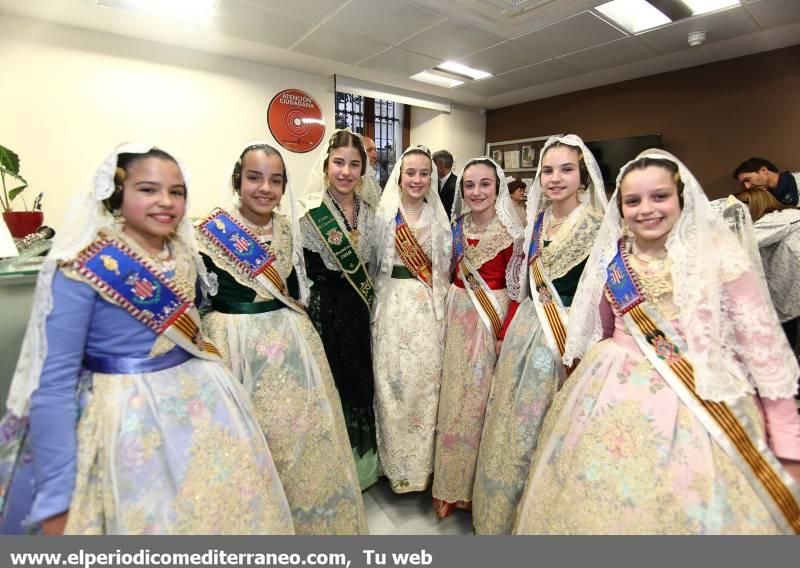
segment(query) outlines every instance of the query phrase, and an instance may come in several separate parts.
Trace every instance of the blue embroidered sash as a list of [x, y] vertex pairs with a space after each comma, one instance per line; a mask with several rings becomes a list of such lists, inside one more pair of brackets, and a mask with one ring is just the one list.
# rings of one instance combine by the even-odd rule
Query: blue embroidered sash
[[545, 216], [544, 211], [540, 212], [534, 225], [532, 237], [528, 253], [528, 262], [530, 266], [540, 255], [541, 251], [540, 246], [540, 238]]
[[101, 294], [120, 306], [135, 318], [159, 335], [164, 334], [178, 346], [198, 357], [218, 361], [219, 353], [214, 345], [204, 339], [199, 323], [199, 315], [193, 302], [171, 287], [170, 283], [123, 243], [107, 236], [102, 236], [91, 245], [82, 251], [74, 262], [74, 266], [80, 275]]
[[305, 313], [304, 308], [289, 294], [287, 285], [274, 265], [276, 257], [269, 249], [263, 246], [249, 230], [227, 212], [217, 207], [208, 216], [198, 223], [198, 229], [203, 242], [221, 253], [228, 262], [228, 269], [238, 273], [264, 287], [270, 294], [289, 307], [301, 313]]
[[[79, 255], [71, 264], [88, 284], [105, 298], [125, 309], [128, 313], [157, 334], [164, 334], [178, 346], [162, 356], [148, 359], [134, 359], [86, 358], [85, 365], [90, 371], [125, 374], [157, 371], [178, 365], [194, 357], [216, 361], [220, 360], [219, 353], [213, 344], [204, 340], [199, 323], [199, 314], [195, 306], [125, 244], [108, 236], [102, 235]], [[31, 457], [28, 447], [28, 415], [18, 416], [8, 412], [0, 422], [0, 533], [5, 534], [35, 531], [37, 527], [27, 525], [27, 516], [33, 501]]]
[[619, 240], [616, 255], [607, 267], [606, 290], [618, 313], [622, 315], [628, 329], [647, 358], [670, 386], [704, 426], [711, 436], [739, 467], [778, 525], [785, 531], [800, 534], [800, 490], [765, 443], [759, 429], [737, 405], [705, 400], [698, 395], [695, 389], [694, 371], [691, 362], [685, 355], [687, 348], [682, 338], [671, 325], [646, 299], [629, 264], [624, 240]]

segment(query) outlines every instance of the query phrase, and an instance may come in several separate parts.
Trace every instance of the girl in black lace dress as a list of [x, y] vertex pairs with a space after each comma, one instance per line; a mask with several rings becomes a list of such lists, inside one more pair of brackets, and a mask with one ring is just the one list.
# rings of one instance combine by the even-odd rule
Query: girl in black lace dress
[[337, 131], [330, 140], [320, 164], [311, 174], [306, 194], [306, 203], [309, 208], [301, 220], [301, 229], [308, 276], [312, 283], [308, 313], [321, 337], [340, 396], [362, 491], [374, 484], [378, 477], [378, 460], [373, 402], [374, 388], [370, 336], [370, 310], [372, 299], [372, 284], [366, 269], [366, 261], [369, 257], [374, 200], [377, 196], [367, 177], [367, 156], [360, 137], [348, 131]]

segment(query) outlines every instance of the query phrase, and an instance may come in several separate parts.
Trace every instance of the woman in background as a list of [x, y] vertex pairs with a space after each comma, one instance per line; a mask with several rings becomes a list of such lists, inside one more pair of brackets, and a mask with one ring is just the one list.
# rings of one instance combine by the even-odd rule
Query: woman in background
[[769, 191], [758, 188], [751, 188], [738, 193], [734, 196], [747, 205], [750, 211], [754, 232], [758, 245], [771, 298], [790, 344], [793, 349], [797, 349], [798, 325], [800, 321], [800, 283], [797, 278], [797, 273], [800, 266], [800, 209], [781, 204]]
[[524, 226], [527, 224], [526, 199], [526, 187], [524, 182], [511, 176], [506, 178], [510, 195], [514, 206], [514, 210], [517, 214], [519, 222]]

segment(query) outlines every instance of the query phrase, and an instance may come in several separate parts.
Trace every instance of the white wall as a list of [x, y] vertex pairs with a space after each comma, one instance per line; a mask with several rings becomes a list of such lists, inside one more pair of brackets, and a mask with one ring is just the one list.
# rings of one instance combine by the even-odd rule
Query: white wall
[[468, 160], [485, 154], [485, 131], [486, 125], [485, 114], [481, 114], [480, 110], [476, 108], [457, 105], [453, 105], [450, 113], [443, 112], [416, 107], [411, 108], [411, 122], [410, 145], [424, 144], [433, 152], [442, 149], [449, 150], [455, 158], [454, 173], [459, 173], [461, 168]]
[[[291, 87], [306, 91], [321, 105], [330, 133], [334, 124], [334, 95], [332, 78], [236, 60], [137, 40], [0, 15], [0, 51], [2, 58], [3, 85], [0, 89], [0, 143], [20, 154], [21, 172], [31, 186], [24, 192], [29, 206], [40, 191], [44, 191], [45, 222], [58, 230], [67, 203], [75, 193], [86, 189], [97, 166], [119, 142], [140, 141], [155, 144], [183, 159], [190, 174], [191, 216], [201, 215], [222, 202], [222, 188], [242, 145], [251, 139], [264, 139], [276, 146], [266, 123], [267, 104], [278, 91]], [[309, 153], [298, 155], [282, 149], [292, 185], [302, 187], [320, 148]], [[19, 196], [15, 202], [17, 210], [23, 208]]]

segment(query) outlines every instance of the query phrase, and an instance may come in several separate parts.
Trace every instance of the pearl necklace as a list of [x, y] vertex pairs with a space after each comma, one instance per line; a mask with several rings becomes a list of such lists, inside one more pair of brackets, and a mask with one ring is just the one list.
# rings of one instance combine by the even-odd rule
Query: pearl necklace
[[403, 208], [403, 209], [406, 213], [415, 214], [420, 214], [424, 208], [425, 204], [423, 201], [418, 208], [413, 208], [402, 203], [402, 201], [401, 200], [401, 204]]
[[659, 269], [663, 266], [668, 254], [665, 249], [661, 256], [655, 256], [642, 253], [633, 242], [631, 248], [631, 253], [634, 258], [648, 266], [652, 265], [654, 269]]
[[263, 225], [258, 225], [244, 218], [245, 223], [249, 229], [251, 229], [256, 235], [261, 236], [269, 234], [272, 232], [274, 225], [274, 217], [270, 217], [270, 221]]
[[246, 218], [239, 212], [238, 217], [244, 224], [255, 236], [257, 241], [262, 244], [270, 242], [274, 231], [274, 222], [275, 216], [273, 214], [268, 222], [263, 225], [256, 224]]
[[155, 264], [160, 267], [161, 272], [171, 272], [175, 270], [178, 262], [174, 258], [170, 259], [171, 251], [166, 240], [165, 240], [162, 251], [152, 255], [149, 255], [149, 259]]
[[486, 232], [493, 219], [487, 223], [483, 225], [479, 225], [475, 222], [472, 216], [470, 219], [468, 232], [472, 234], [481, 234]]
[[554, 232], [568, 220], [577, 209], [577, 208], [572, 211], [566, 215], [558, 219], [550, 208], [547, 226], [547, 232]]

